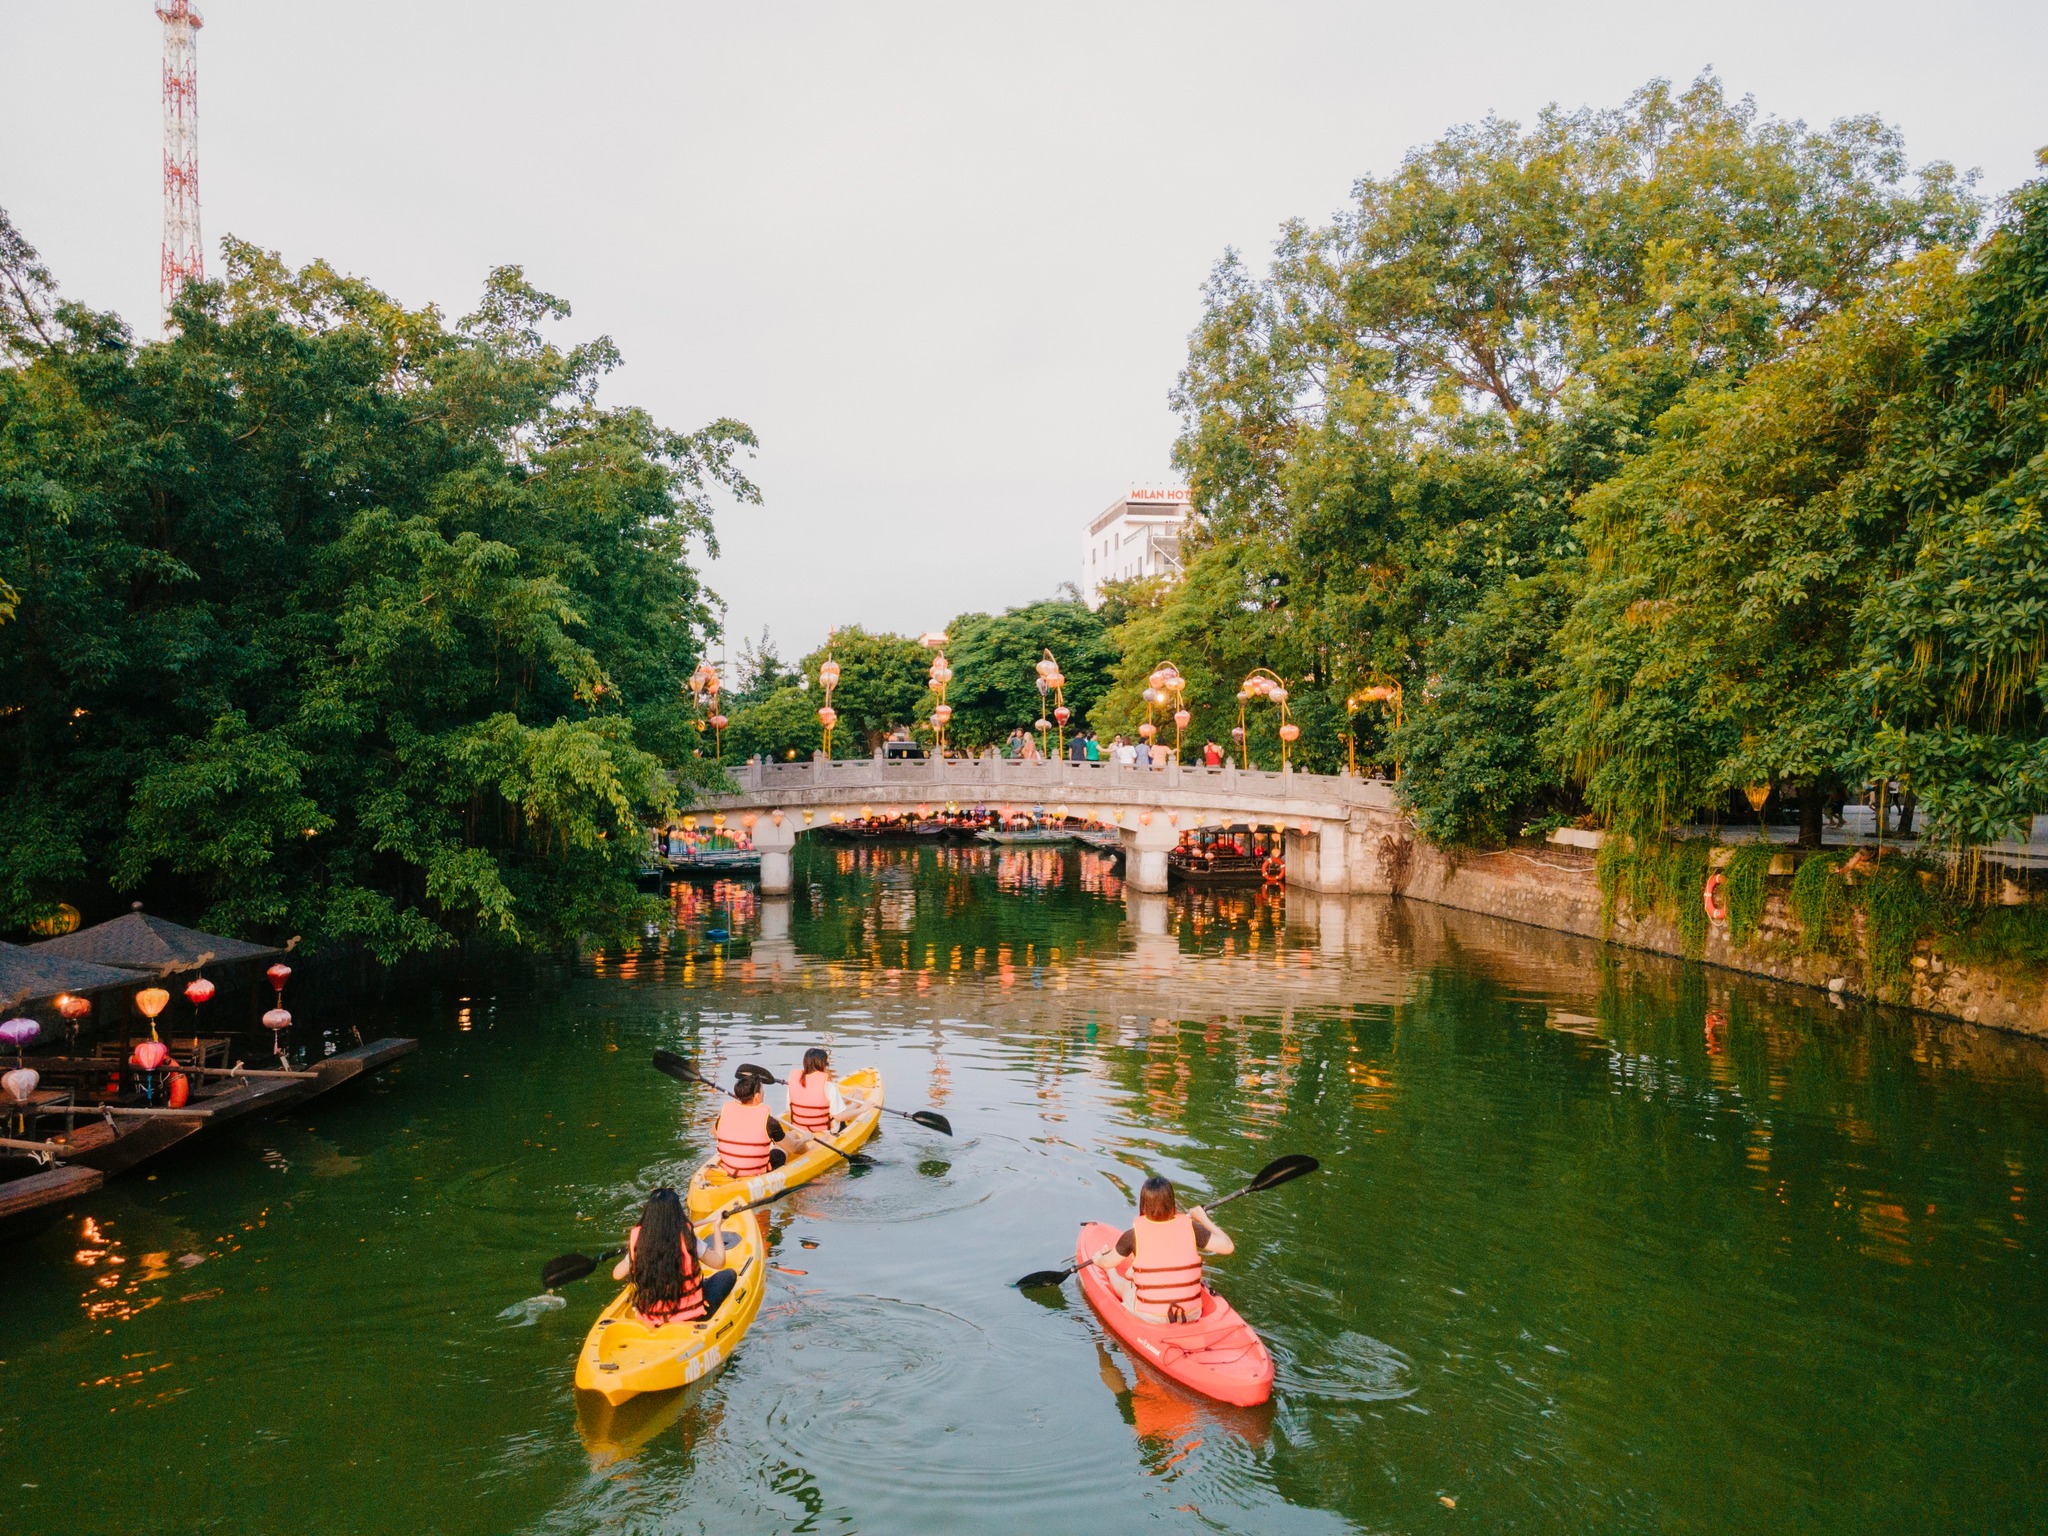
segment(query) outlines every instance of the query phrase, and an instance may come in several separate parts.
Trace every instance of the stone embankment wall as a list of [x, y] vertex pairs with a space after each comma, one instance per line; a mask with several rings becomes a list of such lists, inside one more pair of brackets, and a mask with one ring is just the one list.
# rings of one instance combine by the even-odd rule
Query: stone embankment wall
[[[1639, 917], [1628, 912], [1625, 901], [1604, 929], [1593, 851], [1550, 844], [1481, 854], [1452, 854], [1421, 841], [1403, 817], [1378, 815], [1353, 820], [1351, 852], [1361, 885], [1452, 908], [1495, 916], [1677, 957], [1686, 949], [1674, 923], [1661, 917]], [[1824, 989], [1839, 998], [1862, 998], [1903, 1004], [1926, 1012], [2040, 1037], [2048, 1037], [2048, 975], [2025, 966], [1965, 967], [1950, 963], [1931, 941], [1923, 941], [1912, 962], [1906, 994], [1876, 999], [1861, 958], [1806, 953], [1789, 908], [1790, 874], [1772, 875], [1767, 910], [1758, 932], [1740, 949], [1731, 943], [1726, 923], [1711, 923], [1702, 960], [1728, 969]], [[1861, 951], [1863, 917], [1855, 913], [1855, 944]]]

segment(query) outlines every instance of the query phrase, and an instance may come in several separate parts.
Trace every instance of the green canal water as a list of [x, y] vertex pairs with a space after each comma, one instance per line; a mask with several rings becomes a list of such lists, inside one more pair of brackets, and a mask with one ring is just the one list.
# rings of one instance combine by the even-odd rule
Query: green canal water
[[[364, 1033], [416, 1033], [423, 1050], [384, 1078], [281, 1121], [247, 1126], [109, 1187], [61, 1227], [0, 1257], [0, 1530], [10, 1533], [1019, 1532], [2026, 1532], [2048, 1527], [2048, 1292], [2041, 1259], [2048, 1055], [2027, 1042], [1877, 1012], [1421, 905], [1264, 895], [1136, 899], [1093, 852], [805, 849], [788, 902], [725, 886], [678, 892], [678, 930], [556, 976], [476, 983], [371, 1009]], [[729, 1367], [708, 1384], [603, 1421], [577, 1404], [572, 1361], [609, 1283], [534, 1297], [545, 1258], [614, 1243], [649, 1186], [682, 1183], [704, 1151], [712, 1104], [649, 1069], [652, 1048], [784, 1067], [822, 1040], [843, 1067], [879, 1063], [896, 1106], [941, 1108], [955, 1138], [889, 1120], [869, 1171], [830, 1176], [771, 1209], [774, 1270], [762, 1315]], [[1266, 1410], [1217, 1410], [1136, 1369], [1074, 1291], [1026, 1297], [1006, 1282], [1067, 1258], [1080, 1220], [1121, 1220], [1146, 1170], [1217, 1194], [1283, 1150], [1315, 1153], [1325, 1171], [1223, 1213], [1238, 1250], [1211, 1273], [1273, 1347], [1278, 1387]], [[745, 958], [703, 957], [706, 928], [753, 936]]]

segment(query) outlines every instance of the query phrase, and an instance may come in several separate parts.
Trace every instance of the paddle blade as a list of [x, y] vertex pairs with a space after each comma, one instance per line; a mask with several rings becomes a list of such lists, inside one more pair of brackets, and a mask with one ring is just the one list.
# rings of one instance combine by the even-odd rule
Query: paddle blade
[[655, 1069], [680, 1082], [696, 1087], [698, 1078], [687, 1059], [673, 1052], [658, 1048], [653, 1054], [652, 1063]]
[[1319, 1170], [1319, 1160], [1309, 1156], [1296, 1154], [1281, 1157], [1266, 1165], [1247, 1186], [1247, 1192], [1263, 1191]]
[[949, 1121], [942, 1115], [934, 1111], [920, 1110], [909, 1114], [908, 1118], [918, 1124], [950, 1136], [954, 1134]]
[[1057, 1270], [1047, 1270], [1030, 1273], [1014, 1283], [1017, 1289], [1034, 1289], [1058, 1286], [1073, 1272], [1073, 1265]]
[[765, 1083], [775, 1084], [781, 1081], [765, 1068], [751, 1063], [741, 1063], [737, 1069], [737, 1074], [754, 1076]]
[[587, 1255], [573, 1253], [560, 1256], [548, 1262], [543, 1268], [541, 1280], [543, 1291], [552, 1291], [588, 1275], [596, 1269], [598, 1261]]

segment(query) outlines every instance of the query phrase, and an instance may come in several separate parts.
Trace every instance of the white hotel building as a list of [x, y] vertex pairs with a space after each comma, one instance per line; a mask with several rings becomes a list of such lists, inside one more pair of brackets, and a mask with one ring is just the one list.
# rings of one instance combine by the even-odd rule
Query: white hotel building
[[1180, 534], [1191, 510], [1190, 492], [1184, 488], [1134, 488], [1089, 522], [1084, 538], [1081, 590], [1090, 608], [1101, 605], [1101, 585], [1106, 582], [1180, 573]]

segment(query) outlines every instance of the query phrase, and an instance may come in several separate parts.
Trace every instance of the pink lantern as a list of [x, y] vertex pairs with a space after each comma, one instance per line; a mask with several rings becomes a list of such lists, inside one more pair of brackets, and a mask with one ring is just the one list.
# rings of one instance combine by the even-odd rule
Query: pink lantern
[[264, 1026], [274, 1031], [281, 1031], [290, 1027], [292, 1023], [292, 1014], [280, 1007], [266, 1011], [262, 1016], [261, 1022]]
[[715, 714], [710, 717], [709, 722], [715, 731], [723, 731], [729, 723], [728, 718], [722, 714]]
[[836, 686], [840, 676], [840, 670], [836, 661], [828, 660], [821, 665], [819, 675], [821, 684], [825, 689], [829, 690]]
[[1178, 730], [1185, 731], [1191, 722], [1192, 717], [1191, 712], [1185, 709], [1175, 711], [1173, 720]]
[[1057, 690], [1063, 688], [1065, 679], [1062, 673], [1056, 669], [1047, 675], [1047, 682], [1050, 687]]
[[170, 1054], [167, 1047], [160, 1041], [152, 1039], [138, 1043], [131, 1055], [131, 1064], [144, 1071], [154, 1071], [169, 1060]]
[[1071, 710], [1067, 707], [1062, 705], [1055, 708], [1053, 712], [1053, 718], [1063, 726], [1071, 719]]
[[1275, 704], [1285, 704], [1289, 696], [1288, 691], [1284, 686], [1272, 685], [1267, 688], [1268, 695]]
[[753, 813], [746, 813], [741, 818], [743, 829], [750, 833], [757, 823], [758, 817]]
[[1156, 727], [1152, 722], [1148, 721], [1139, 725], [1138, 732], [1143, 738], [1149, 740], [1156, 735]]
[[0, 1040], [20, 1050], [25, 1044], [37, 1038], [42, 1031], [39, 1022], [31, 1018], [17, 1017], [0, 1024]]
[[942, 727], [949, 722], [953, 712], [951, 706], [944, 704], [938, 704], [932, 712], [932, 718], [935, 724]]
[[188, 983], [184, 989], [184, 994], [190, 1002], [197, 1006], [208, 1002], [216, 993], [216, 985], [201, 975]]
[[265, 974], [276, 992], [281, 995], [284, 986], [292, 974], [292, 968], [280, 962], [268, 967]]
[[1279, 735], [1283, 741], [1291, 743], [1298, 739], [1300, 732], [1299, 726], [1289, 721], [1279, 728]]
[[1044, 718], [1040, 718], [1035, 722], [1034, 729], [1042, 732], [1051, 729], [1052, 722]]
[[37, 1070], [23, 1066], [12, 1069], [0, 1076], [0, 1084], [15, 1103], [25, 1105], [41, 1081]]
[[829, 731], [835, 726], [838, 717], [836, 711], [829, 705], [820, 708], [817, 713], [822, 726]]
[[1246, 733], [1244, 728], [1240, 726], [1233, 726], [1230, 730], [1230, 734], [1233, 739], [1241, 742], [1245, 737]]
[[66, 993], [58, 996], [55, 1000], [55, 1005], [62, 1016], [68, 1020], [75, 1022], [90, 1014], [93, 1005], [88, 998]]

